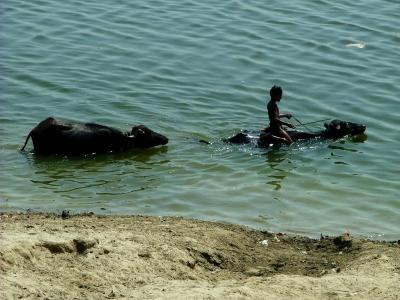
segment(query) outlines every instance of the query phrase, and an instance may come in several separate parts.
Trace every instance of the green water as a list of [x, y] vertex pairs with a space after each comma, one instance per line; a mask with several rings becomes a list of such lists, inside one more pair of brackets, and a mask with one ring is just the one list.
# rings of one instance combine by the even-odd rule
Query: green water
[[[400, 150], [399, 135], [400, 103], [399, 99], [400, 5], [397, 1], [300, 1], [164, 1], [16, 1], [4, 0], [0, 7], [0, 211], [90, 211], [106, 214], [132, 214], [175, 215], [245, 224], [257, 228], [310, 235], [334, 234], [349, 230], [354, 234], [382, 239], [399, 239], [400, 220], [399, 181]], [[40, 121], [49, 116], [95, 122], [126, 130], [137, 124], [143, 124], [170, 137], [168, 146], [134, 153], [89, 156], [84, 158], [38, 157], [29, 151], [24, 153], [18, 151], [30, 130]], [[267, 124], [266, 93], [273, 84], [280, 84], [285, 91], [280, 110], [290, 112], [303, 122], [329, 118], [364, 123], [367, 127], [366, 138], [301, 144], [268, 151], [249, 146], [226, 145], [220, 140], [243, 129], [257, 129]], [[198, 143], [199, 138], [210, 140], [212, 145]], [[322, 124], [315, 124], [314, 129], [322, 128]]]

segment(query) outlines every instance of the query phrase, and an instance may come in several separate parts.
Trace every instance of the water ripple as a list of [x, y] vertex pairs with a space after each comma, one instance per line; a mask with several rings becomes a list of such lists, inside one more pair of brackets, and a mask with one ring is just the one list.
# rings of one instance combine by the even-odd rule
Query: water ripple
[[[7, 1], [2, 4], [0, 39], [0, 87], [2, 91], [0, 98], [0, 150], [2, 159], [0, 163], [0, 199], [9, 199], [0, 203], [2, 210], [31, 208], [50, 210], [71, 209], [115, 213], [177, 214], [206, 219], [219, 219], [273, 230], [299, 232], [312, 235], [318, 232], [334, 233], [346, 229], [369, 236], [376, 235], [394, 239], [398, 233], [398, 193], [399, 137], [396, 128], [399, 118], [398, 55], [400, 14], [396, 4], [389, 0], [379, 1], [339, 2], [312, 0], [305, 5], [302, 1], [227, 2], [203, 1], [120, 1], [114, 2], [77, 0], [65, 2], [41, 1]], [[125, 130], [140, 122], [169, 136], [168, 147], [125, 155], [97, 156], [78, 159], [52, 157], [44, 160], [32, 154], [23, 155], [17, 151], [31, 128], [49, 115], [102, 123]], [[367, 124], [367, 138], [304, 144], [272, 151], [249, 146], [231, 146], [220, 141], [244, 128], [255, 129], [267, 126], [266, 103], [268, 89], [274, 83], [285, 88], [280, 110], [291, 112], [304, 122], [327, 118], [336, 118]], [[198, 139], [208, 139], [213, 145], [198, 144]], [[323, 124], [315, 124], [312, 130], [320, 130]]]

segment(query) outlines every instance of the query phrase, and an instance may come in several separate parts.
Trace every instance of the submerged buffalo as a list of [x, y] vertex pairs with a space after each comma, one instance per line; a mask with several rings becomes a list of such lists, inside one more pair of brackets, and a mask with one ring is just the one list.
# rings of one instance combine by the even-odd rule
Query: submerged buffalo
[[[289, 130], [287, 131], [290, 136], [294, 142], [302, 140], [309, 140], [318, 138], [323, 139], [337, 139], [349, 135], [353, 136], [361, 134], [365, 132], [366, 126], [360, 124], [338, 120], [334, 120], [329, 123], [324, 123], [325, 129], [315, 133], [305, 132], [295, 130], [291, 131]], [[267, 130], [262, 132], [256, 137], [257, 143], [260, 147], [267, 147], [271, 145], [277, 145], [282, 143], [282, 139], [273, 135]], [[223, 141], [235, 144], [246, 144], [251, 142], [254, 138], [246, 132], [241, 132]]]
[[118, 152], [136, 148], [146, 148], [168, 144], [168, 138], [151, 130], [143, 125], [134, 126], [131, 131], [125, 133], [113, 128], [93, 123], [85, 123], [65, 121], [56, 119], [50, 117], [44, 120], [31, 130], [22, 149], [23, 151], [30, 137], [32, 138], [35, 153], [46, 155], [51, 154], [74, 155], [80, 155], [96, 153]]

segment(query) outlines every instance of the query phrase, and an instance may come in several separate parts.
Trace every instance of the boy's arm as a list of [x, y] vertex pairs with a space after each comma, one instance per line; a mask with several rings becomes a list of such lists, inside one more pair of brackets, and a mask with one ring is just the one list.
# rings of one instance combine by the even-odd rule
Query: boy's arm
[[271, 105], [271, 107], [269, 103], [267, 106], [267, 110], [270, 121], [270, 122], [273, 121], [281, 125], [282, 125], [286, 126], [290, 128], [294, 128], [294, 125], [285, 122], [281, 120], [280, 121], [280, 117], [286, 117], [290, 119], [293, 116], [290, 114], [283, 114], [281, 115], [279, 114], [277, 109], [273, 109], [275, 108]]
[[296, 128], [295, 127], [293, 124], [284, 122], [280, 120], [279, 119], [280, 124], [288, 127], [294, 129], [292, 128]]
[[287, 127], [291, 128], [295, 128], [295, 126], [293, 124], [285, 122], [279, 119], [279, 117], [275, 117], [277, 118], [274, 118], [274, 121], [281, 125], [287, 126]]
[[[279, 123], [282, 125], [286, 126], [293, 129], [294, 128], [296, 127], [293, 124], [285, 122], [279, 119]], [[288, 113], [286, 114], [281, 114], [280, 113], [279, 118], [287, 117], [286, 118], [290, 119], [292, 116], [292, 114]]]
[[288, 118], [288, 119], [292, 118], [292, 114], [288, 113], [286, 114], [280, 114], [279, 117], [282, 118]]

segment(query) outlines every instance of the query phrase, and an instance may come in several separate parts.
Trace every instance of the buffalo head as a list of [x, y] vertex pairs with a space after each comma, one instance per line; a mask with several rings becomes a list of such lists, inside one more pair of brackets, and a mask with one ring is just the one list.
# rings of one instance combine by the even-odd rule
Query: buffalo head
[[326, 133], [331, 137], [334, 138], [338, 138], [343, 137], [347, 135], [352, 135], [352, 136], [364, 133], [366, 126], [360, 124], [349, 122], [337, 120], [334, 120], [329, 123], [325, 123], [324, 125], [326, 129]]
[[131, 133], [129, 137], [133, 139], [134, 142], [134, 146], [140, 148], [147, 148], [156, 146], [161, 145], [166, 145], [168, 142], [168, 138], [163, 135], [156, 132], [150, 129], [143, 125], [133, 126]]
[[224, 142], [234, 144], [247, 144], [251, 142], [250, 138], [249, 137], [246, 133], [241, 132], [229, 138], [225, 139], [223, 139]]

